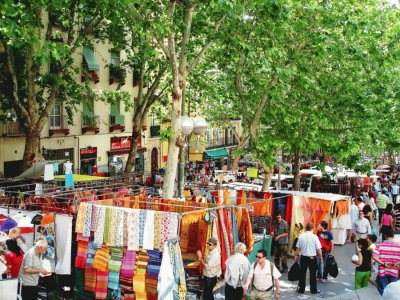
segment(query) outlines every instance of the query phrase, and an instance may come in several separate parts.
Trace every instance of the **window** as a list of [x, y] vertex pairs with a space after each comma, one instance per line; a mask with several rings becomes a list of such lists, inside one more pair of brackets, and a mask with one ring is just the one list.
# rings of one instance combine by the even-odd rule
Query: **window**
[[111, 53], [111, 57], [110, 64], [114, 66], [119, 67], [120, 65], [120, 63], [119, 52], [113, 51]]
[[151, 117], [151, 125], [154, 126], [160, 125], [158, 118], [156, 114], [152, 114]]
[[55, 103], [50, 115], [50, 128], [60, 128], [61, 126], [61, 121], [62, 115], [61, 117], [62, 107], [62, 103], [58, 102], [59, 103]]

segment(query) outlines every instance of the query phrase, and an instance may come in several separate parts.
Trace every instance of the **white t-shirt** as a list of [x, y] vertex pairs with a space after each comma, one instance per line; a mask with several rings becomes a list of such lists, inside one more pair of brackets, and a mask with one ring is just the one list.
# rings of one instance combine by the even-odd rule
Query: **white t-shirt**
[[321, 249], [322, 247], [320, 242], [317, 236], [311, 231], [305, 231], [307, 232], [301, 234], [298, 239], [296, 247], [300, 248], [301, 254], [301, 255], [306, 256], [316, 256], [317, 254], [317, 249]]
[[389, 284], [385, 287], [382, 297], [383, 299], [388, 300], [398, 299], [398, 297], [400, 293], [400, 281], [396, 281]]
[[[272, 281], [270, 261], [266, 260], [264, 267], [265, 268], [261, 268], [260, 264], [257, 263], [256, 267], [254, 270], [254, 265], [255, 263], [252, 264], [251, 269], [249, 275], [250, 278], [254, 278], [252, 277], [255, 276], [254, 279], [253, 284], [256, 289], [262, 291], [264, 291], [268, 289], [272, 286]], [[273, 271], [272, 270], [274, 279], [277, 279], [281, 277], [281, 273], [279, 271], [276, 266], [274, 266]]]

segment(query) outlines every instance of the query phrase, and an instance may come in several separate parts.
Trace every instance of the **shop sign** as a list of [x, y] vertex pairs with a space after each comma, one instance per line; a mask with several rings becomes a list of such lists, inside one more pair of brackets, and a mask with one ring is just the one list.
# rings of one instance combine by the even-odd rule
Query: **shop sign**
[[87, 148], [81, 148], [80, 151], [80, 155], [91, 154], [97, 154], [97, 147], [89, 147]]
[[[111, 151], [120, 150], [130, 150], [132, 143], [132, 137], [130, 136], [128, 137], [112, 137], [111, 140], [111, 145], [110, 149]], [[138, 144], [137, 148], [141, 148], [141, 140], [139, 137]]]

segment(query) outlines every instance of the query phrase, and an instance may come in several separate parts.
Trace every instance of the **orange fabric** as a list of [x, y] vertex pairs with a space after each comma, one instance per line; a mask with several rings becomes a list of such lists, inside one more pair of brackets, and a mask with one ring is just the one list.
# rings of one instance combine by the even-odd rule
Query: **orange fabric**
[[245, 244], [246, 244], [248, 253], [252, 251], [254, 243], [250, 218], [248, 210], [245, 208], [240, 208], [237, 210], [240, 210], [242, 214], [242, 220], [240, 224], [239, 231], [239, 240]]
[[344, 215], [348, 215], [350, 213], [349, 210], [349, 204], [347, 200], [341, 200], [335, 202], [335, 207], [334, 216], [338, 219]]
[[230, 193], [228, 189], [226, 187], [223, 191], [223, 197], [225, 206], [226, 205], [230, 205], [231, 202], [229, 197], [230, 195]]
[[329, 216], [331, 205], [331, 201], [321, 200], [313, 198], [307, 198], [305, 196], [302, 202], [301, 201], [303, 210], [304, 218], [304, 224], [306, 224], [310, 222], [314, 223], [316, 225], [320, 223], [320, 222], [324, 220], [329, 222], [330, 220]]
[[247, 204], [246, 198], [246, 194], [245, 191], [241, 190], [240, 190], [238, 191], [237, 192], [237, 205], [243, 205]]
[[45, 225], [53, 223], [55, 223], [55, 219], [53, 214], [48, 213], [44, 215], [41, 221], [41, 225]]

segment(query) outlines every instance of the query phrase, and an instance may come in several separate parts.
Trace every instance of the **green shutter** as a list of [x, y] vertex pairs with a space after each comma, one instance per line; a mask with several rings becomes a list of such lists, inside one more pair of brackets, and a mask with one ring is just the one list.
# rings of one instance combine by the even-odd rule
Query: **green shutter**
[[88, 65], [88, 69], [92, 71], [99, 71], [99, 65], [96, 61], [95, 57], [94, 52], [92, 49], [85, 47], [83, 49], [83, 55], [85, 60]]

